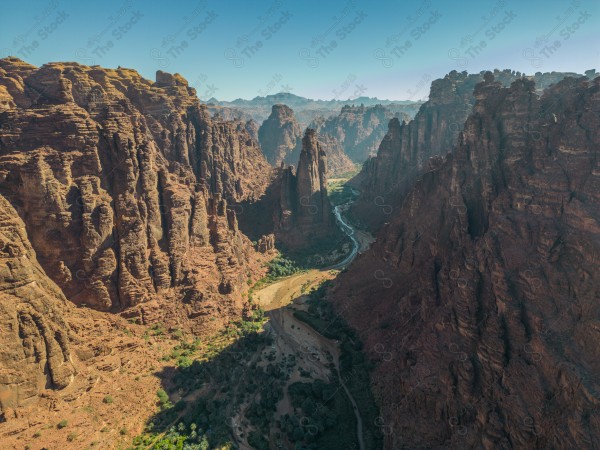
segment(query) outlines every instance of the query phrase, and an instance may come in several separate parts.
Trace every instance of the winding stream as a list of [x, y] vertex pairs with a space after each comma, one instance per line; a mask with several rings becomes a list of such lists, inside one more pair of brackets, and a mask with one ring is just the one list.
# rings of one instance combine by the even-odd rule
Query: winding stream
[[316, 269], [281, 280], [257, 292], [257, 296], [266, 309], [272, 331], [284, 342], [294, 349], [297, 354], [301, 354], [307, 338], [312, 335], [319, 343], [320, 347], [333, 355], [338, 374], [340, 385], [351, 403], [356, 420], [356, 435], [360, 450], [366, 450], [363, 434], [363, 421], [357, 403], [339, 373], [339, 360], [340, 354], [338, 342], [325, 337], [294, 316], [291, 309], [285, 307], [303, 294], [302, 287], [329, 278], [328, 272], [333, 269], [342, 269], [353, 261], [363, 246], [367, 245], [373, 238], [362, 232], [358, 233], [342, 215], [344, 210], [353, 203], [354, 199], [345, 203], [334, 207], [333, 211], [338, 227], [352, 240], [352, 250], [343, 260], [325, 269]]
[[336, 222], [338, 226], [351, 240], [353, 244], [352, 250], [348, 256], [342, 261], [330, 267], [329, 269], [338, 269], [344, 267], [354, 260], [355, 256], [356, 257], [361, 246], [360, 242], [356, 239], [355, 235], [355, 231], [353, 227], [342, 217], [341, 212], [341, 207], [348, 205], [348, 206], [354, 201], [351, 201], [344, 204], [335, 206], [333, 209], [334, 214], [336, 218]]

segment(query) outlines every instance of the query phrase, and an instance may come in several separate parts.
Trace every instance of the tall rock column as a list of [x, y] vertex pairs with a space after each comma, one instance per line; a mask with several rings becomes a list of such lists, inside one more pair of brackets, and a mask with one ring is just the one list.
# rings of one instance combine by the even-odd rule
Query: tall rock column
[[331, 206], [327, 194], [327, 157], [318, 142], [315, 130], [308, 128], [302, 140], [302, 150], [300, 156], [296, 174], [297, 192], [298, 217], [297, 221], [300, 226], [312, 227], [321, 225], [325, 228], [329, 227], [331, 211]]
[[263, 152], [268, 162], [273, 165], [278, 166], [283, 161], [293, 160], [296, 153], [294, 150], [298, 147], [299, 141], [302, 135], [302, 130], [295, 117], [292, 109], [285, 105], [281, 104], [272, 105], [272, 110], [271, 114], [262, 124], [258, 131], [258, 138]]

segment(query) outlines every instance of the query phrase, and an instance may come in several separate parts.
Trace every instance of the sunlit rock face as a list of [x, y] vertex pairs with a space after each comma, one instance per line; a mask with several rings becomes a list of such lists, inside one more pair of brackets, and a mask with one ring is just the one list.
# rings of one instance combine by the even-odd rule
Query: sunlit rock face
[[[387, 134], [381, 139], [376, 155], [365, 162], [361, 172], [353, 182], [362, 192], [361, 198], [353, 207], [353, 215], [365, 225], [374, 230], [390, 219], [399, 208], [415, 182], [435, 161], [428, 161], [438, 156], [444, 156], [452, 151], [455, 146], [460, 132], [475, 102], [474, 89], [477, 83], [483, 81], [484, 72], [474, 74], [452, 71], [443, 78], [434, 80], [431, 85], [428, 101], [422, 105], [412, 121], [405, 121], [395, 118], [390, 120]], [[576, 74], [557, 72], [545, 73], [537, 72], [533, 78], [536, 83], [536, 91], [539, 95], [547, 87], [558, 82], [567, 76], [581, 76]], [[521, 73], [508, 70], [494, 70], [493, 74], [496, 80], [506, 87], [521, 76]]]
[[[154, 82], [142, 78], [135, 70], [120, 68], [115, 70], [69, 63], [51, 63], [38, 68], [14, 58], [0, 59], [0, 81], [3, 110], [0, 114], [0, 192], [9, 201], [25, 224], [27, 235], [42, 268], [72, 302], [102, 310], [124, 311], [144, 321], [144, 306], [168, 298], [187, 299], [172, 313], [197, 322], [199, 329], [216, 326], [242, 309], [242, 291], [247, 288], [248, 277], [260, 264], [250, 240], [239, 231], [234, 203], [260, 198], [269, 183], [271, 169], [244, 122], [212, 119], [183, 77], [159, 71]], [[208, 320], [216, 315], [220, 319], [214, 324]]]
[[62, 389], [69, 385], [75, 375], [75, 370], [72, 364], [67, 325], [63, 317], [69, 306], [66, 299], [56, 284], [50, 280], [37, 262], [35, 253], [27, 237], [25, 225], [9, 202], [0, 194], [0, 340], [2, 344], [0, 352], [0, 412], [26, 405], [34, 400], [41, 391], [48, 388]]
[[302, 130], [295, 117], [292, 109], [285, 105], [281, 104], [272, 105], [272, 111], [269, 117], [263, 122], [258, 131], [258, 137], [261, 148], [268, 162], [274, 166], [278, 166], [285, 161], [297, 161], [298, 153], [295, 149], [299, 147], [302, 135]]

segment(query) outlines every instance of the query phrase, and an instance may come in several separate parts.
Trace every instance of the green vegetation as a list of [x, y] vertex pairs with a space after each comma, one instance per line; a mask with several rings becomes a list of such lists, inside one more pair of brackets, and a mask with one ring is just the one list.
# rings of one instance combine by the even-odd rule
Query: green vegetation
[[295, 443], [296, 448], [300, 448], [308, 450], [330, 450], [358, 448], [356, 429], [356, 421], [352, 406], [341, 386], [334, 383], [327, 383], [321, 380], [317, 380], [311, 383], [304, 383], [298, 382], [289, 386], [288, 392], [296, 413], [293, 417], [286, 414], [281, 421], [281, 428], [287, 435], [289, 440]]
[[256, 282], [250, 289], [248, 293], [250, 302], [252, 300], [252, 295], [254, 291], [269, 285], [281, 279], [298, 273], [306, 269], [302, 267], [293, 259], [279, 254], [279, 255], [267, 263], [268, 272], [266, 276]]
[[173, 407], [173, 405], [170, 401], [168, 395], [164, 389], [159, 389], [157, 392], [157, 396], [159, 400], [159, 405], [161, 409], [161, 410], [165, 410], [169, 409]]
[[103, 399], [103, 403], [108, 404], [114, 403], [113, 402], [114, 400], [112, 396], [110, 395], [106, 395]]
[[162, 360], [168, 361], [172, 359], [176, 360], [176, 365], [179, 367], [189, 367], [193, 362], [193, 355], [197, 352], [201, 345], [201, 341], [197, 338], [189, 342], [183, 342], [172, 349], [170, 354], [163, 356]]
[[67, 440], [68, 442], [72, 442], [77, 438], [77, 434], [73, 432], [67, 436]]
[[186, 426], [182, 421], [176, 426], [171, 426], [158, 440], [154, 435], [146, 434], [134, 438], [133, 444], [135, 449], [147, 449], [150, 445], [153, 450], [174, 450], [178, 449], [193, 450], [208, 450], [210, 447], [208, 438], [202, 429], [198, 428], [196, 424], [192, 423]]
[[355, 176], [360, 172], [362, 168], [362, 164], [355, 164], [355, 168], [354, 170], [343, 173], [336, 177], [336, 179], [341, 179], [345, 181], [349, 180]]
[[308, 312], [300, 311], [294, 311], [295, 317], [305, 322], [326, 337], [341, 341], [340, 375], [356, 402], [363, 421], [363, 431], [366, 448], [382, 448], [382, 438], [380, 430], [375, 425], [379, 413], [371, 391], [369, 373], [372, 368], [371, 364], [365, 357], [361, 350], [362, 346], [356, 334], [333, 309], [332, 305], [324, 299], [329, 282], [325, 282], [317, 289], [312, 292], [308, 301], [309, 307]]
[[[304, 370], [299, 371], [303, 381], [292, 384], [287, 389], [294, 411], [276, 420], [275, 415], [277, 404], [284, 398], [284, 390], [296, 364], [296, 355], [277, 355], [276, 351], [268, 348], [272, 343], [271, 337], [262, 331], [265, 318], [264, 310], [252, 303], [252, 289], [248, 297], [250, 306], [244, 313], [243, 319], [228, 325], [220, 335], [210, 340], [179, 341], [163, 358], [176, 363], [157, 375], [164, 379], [163, 388], [157, 391], [158, 412], [147, 425], [143, 434], [136, 437], [130, 450], [155, 449], [179, 449], [184, 450], [237, 448], [237, 439], [245, 439], [253, 449], [285, 448], [291, 442], [296, 450], [330, 450], [342, 448], [358, 448], [356, 433], [356, 420], [353, 407], [340, 383], [342, 379], [357, 403], [363, 421], [365, 445], [369, 449], [382, 448], [382, 437], [376, 423], [378, 412], [369, 387], [369, 364], [362, 354], [360, 344], [355, 334], [334, 312], [330, 304], [324, 298], [327, 287], [326, 282], [318, 290], [311, 290], [308, 311], [295, 311], [295, 315], [328, 338], [338, 339], [341, 343], [340, 374], [331, 366], [333, 376], [327, 381], [311, 379], [311, 372]], [[295, 273], [300, 267], [288, 258], [278, 257], [271, 266], [270, 277], [280, 277]], [[245, 410], [241, 424], [235, 421], [241, 409]], [[310, 289], [308, 284], [301, 289]]]
[[164, 327], [161, 323], [158, 323], [154, 324], [149, 328], [153, 336], [161, 336], [165, 334], [166, 333], [166, 329]]
[[342, 247], [346, 244], [350, 244], [350, 238], [340, 231], [335, 237], [329, 237], [322, 239], [311, 239], [309, 246], [301, 249], [292, 251], [282, 246], [282, 250], [288, 258], [293, 259], [299, 267], [303, 269], [320, 268], [327, 267], [336, 261], [331, 261], [331, 257], [335, 252], [339, 252]]
[[182, 340], [184, 336], [184, 331], [178, 328], [173, 328], [170, 330], [172, 338], [179, 340]]
[[352, 188], [346, 184], [346, 180], [335, 180], [337, 181], [330, 182], [328, 186], [328, 196], [330, 201], [333, 206], [338, 206], [353, 200], [357, 197], [356, 196]]
[[[174, 373], [170, 370], [164, 373], [165, 387], [157, 392], [160, 410], [146, 427], [146, 432], [135, 438], [132, 449], [145, 449], [152, 444], [152, 449], [184, 449], [189, 450], [215, 448], [233, 448], [231, 433], [231, 417], [242, 402], [249, 401], [251, 408], [247, 416], [256, 429], [268, 430], [270, 419], [266, 418], [273, 414], [275, 406], [283, 394], [283, 374], [275, 364], [257, 365], [256, 356], [272, 342], [267, 335], [260, 332], [265, 319], [263, 310], [254, 306], [242, 320], [230, 325], [221, 335], [202, 345], [200, 341], [184, 342], [174, 347], [169, 357], [178, 361]], [[184, 397], [200, 388], [204, 389], [202, 395], [191, 402], [186, 402]], [[183, 398], [174, 404], [171, 395], [176, 392]]]
[[68, 421], [66, 420], [62, 420], [57, 424], [57, 428], [60, 429], [67, 427], [68, 423]]
[[253, 448], [257, 450], [268, 450], [270, 449], [268, 441], [264, 437], [263, 435], [256, 431], [249, 432], [248, 440], [248, 444]]
[[303, 270], [295, 261], [291, 259], [280, 254], [272, 260], [268, 262], [268, 272], [266, 278], [266, 284], [279, 280], [279, 279], [293, 275]]

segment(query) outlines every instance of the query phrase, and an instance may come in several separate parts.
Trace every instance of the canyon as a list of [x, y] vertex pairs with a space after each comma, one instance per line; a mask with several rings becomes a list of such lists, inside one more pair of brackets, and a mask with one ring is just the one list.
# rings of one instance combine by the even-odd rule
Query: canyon
[[[0, 193], [10, 216], [23, 221], [7, 230], [7, 236], [17, 235], [22, 242], [17, 250], [6, 249], [7, 254], [26, 255], [31, 263], [15, 270], [16, 279], [6, 278], [7, 289], [16, 289], [13, 284], [40, 281], [49, 291], [47, 304], [58, 307], [67, 297], [72, 304], [120, 314], [129, 320], [146, 325], [157, 323], [183, 328], [201, 336], [217, 332], [228, 321], [241, 316], [248, 307], [245, 297], [250, 283], [265, 275], [264, 262], [273, 257], [274, 237], [260, 236], [256, 245], [239, 230], [236, 212], [243, 201], [254, 201], [265, 193], [274, 174], [243, 122], [212, 120], [184, 78], [159, 71], [153, 83], [128, 68], [113, 70], [58, 62], [37, 68], [13, 57], [0, 60], [2, 102], [0, 148]], [[303, 233], [328, 233], [332, 227], [327, 225], [331, 215], [324, 189], [324, 156], [313, 139], [307, 139], [307, 152], [302, 152], [298, 175], [282, 188], [281, 213], [276, 225], [285, 229], [289, 213]], [[23, 327], [38, 323], [38, 339], [46, 340], [46, 356], [37, 356], [40, 374], [49, 371], [52, 378], [56, 348], [62, 348], [67, 363], [67, 329], [56, 313], [57, 343], [42, 337], [54, 327], [19, 314]], [[41, 294], [21, 288], [17, 297], [32, 301]], [[8, 342], [18, 347], [20, 340], [15, 334]], [[23, 350], [30, 348], [29, 338], [22, 340]], [[62, 387], [62, 375], [52, 382]], [[14, 322], [17, 311], [7, 312]], [[32, 303], [34, 309], [46, 307], [42, 304]], [[4, 386], [14, 386], [15, 382], [9, 379]], [[29, 282], [22, 278], [31, 271]]]
[[153, 82], [132, 69], [53, 62], [37, 67], [10, 56], [0, 60], [0, 338], [0, 437], [9, 448], [241, 448], [371, 449], [424, 448], [595, 448], [600, 440], [600, 386], [597, 341], [600, 258], [600, 76], [553, 72], [528, 75], [506, 69], [474, 73], [452, 71], [432, 83], [427, 102], [395, 102], [372, 99], [313, 101], [286, 93], [230, 102], [200, 102], [196, 92], [181, 75], [158, 70]]

